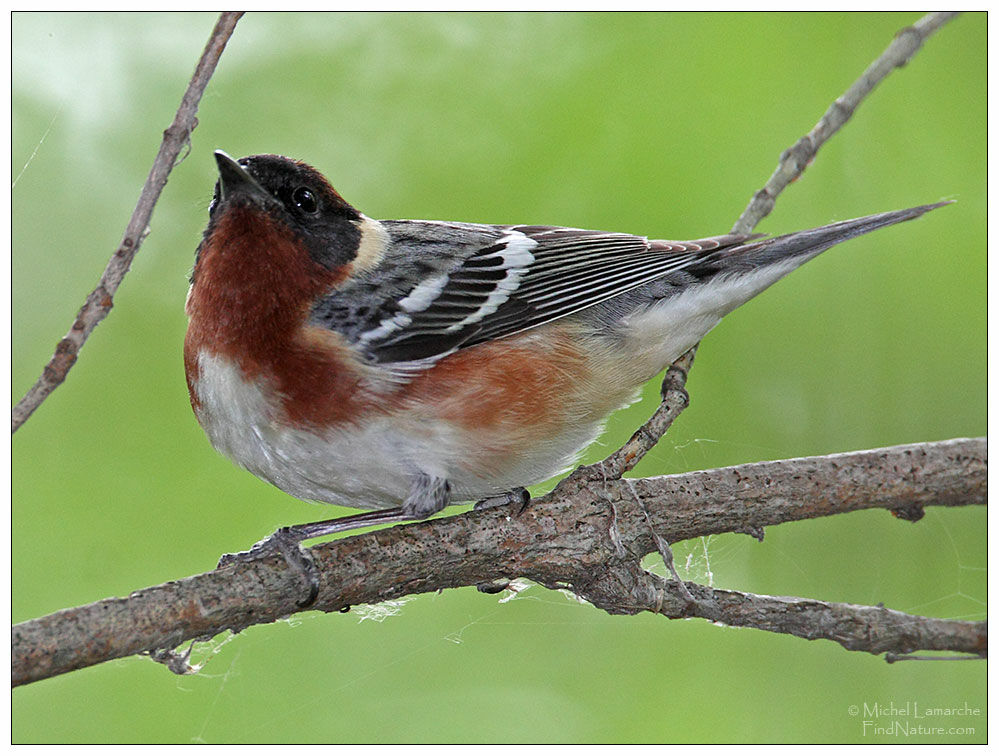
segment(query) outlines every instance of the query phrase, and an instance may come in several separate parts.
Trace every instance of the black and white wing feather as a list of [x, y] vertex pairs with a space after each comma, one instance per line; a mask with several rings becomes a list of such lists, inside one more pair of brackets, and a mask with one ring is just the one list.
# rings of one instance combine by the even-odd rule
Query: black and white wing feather
[[423, 368], [455, 350], [520, 332], [577, 312], [705, 259], [707, 253], [743, 242], [748, 237], [729, 235], [688, 242], [653, 241], [633, 235], [541, 226], [498, 226], [420, 221], [382, 221], [391, 239], [378, 265], [353, 277], [347, 284], [315, 303], [310, 322], [340, 331], [376, 363], [392, 363], [396, 369]]
[[457, 350], [533, 328], [583, 310], [661, 279], [670, 285], [649, 289], [654, 299], [709, 281], [743, 276], [744, 284], [726, 303], [712, 305], [717, 318], [758, 293], [798, 265], [838, 243], [885, 226], [914, 218], [947, 202], [940, 202], [836, 223], [757, 241], [759, 236], [726, 235], [685, 242], [650, 240], [632, 235], [543, 226], [499, 226], [423, 221], [383, 221], [380, 225], [389, 238], [376, 263], [356, 273], [348, 282], [315, 303], [309, 322], [340, 332], [374, 363], [390, 365], [393, 373], [406, 376]]

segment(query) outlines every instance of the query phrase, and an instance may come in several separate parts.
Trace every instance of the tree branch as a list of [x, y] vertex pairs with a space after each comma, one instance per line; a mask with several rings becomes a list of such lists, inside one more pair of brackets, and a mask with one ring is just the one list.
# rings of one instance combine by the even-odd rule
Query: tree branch
[[897, 649], [955, 651], [982, 657], [987, 656], [987, 623], [941, 619], [911, 615], [881, 606], [874, 607], [789, 597], [762, 596], [741, 592], [714, 589], [691, 583], [686, 584], [697, 600], [693, 607], [669, 591], [669, 585], [658, 576], [644, 577], [656, 591], [656, 604], [642, 608], [672, 618], [695, 616], [732, 626], [740, 626], [792, 635], [809, 640], [822, 639], [835, 641], [848, 650], [879, 654], [887, 652], [897, 655]]
[[790, 183], [799, 177], [814, 158], [821, 146], [839, 130], [851, 117], [864, 98], [894, 69], [903, 67], [919, 50], [926, 39], [939, 28], [959, 14], [953, 12], [928, 13], [913, 25], [900, 30], [884, 53], [872, 63], [844, 94], [835, 100], [813, 129], [782, 154], [776, 169], [763, 188], [756, 193], [731, 230], [735, 234], [750, 233], [762, 219], [772, 211], [777, 197]]
[[[623, 446], [596, 465], [591, 466], [590, 470], [599, 470], [600, 475], [608, 479], [615, 480], [632, 470], [641, 460], [661, 439], [675, 420], [689, 405], [689, 396], [685, 388], [686, 380], [693, 363], [699, 345], [695, 345], [671, 365], [667, 370], [661, 386], [661, 402], [655, 413], [641, 426]], [[580, 468], [574, 475], [588, 475], [586, 469]]]
[[223, 12], [217, 22], [189, 83], [172, 123], [164, 132], [161, 145], [118, 248], [109, 261], [97, 286], [87, 297], [68, 333], [57, 345], [54, 354], [35, 383], [12, 410], [12, 435], [47, 397], [64, 381], [90, 334], [111, 310], [115, 293], [128, 270], [146, 234], [153, 210], [182, 149], [189, 141], [191, 133], [197, 125], [196, 113], [203, 93], [242, 12]]
[[[313, 609], [332, 612], [413, 594], [495, 582], [521, 576], [551, 588], [567, 588], [607, 612], [625, 615], [649, 610], [669, 617], [701, 617], [716, 622], [839, 642], [848, 649], [877, 653], [943, 649], [979, 654], [986, 650], [987, 624], [917, 617], [882, 608], [748, 594], [685, 583], [695, 602], [684, 599], [676, 586], [640, 569], [640, 558], [657, 549], [652, 528], [671, 542], [724, 532], [753, 532], [778, 523], [874, 508], [905, 513], [910, 520], [926, 506], [965, 506], [986, 504], [987, 440], [961, 439], [816, 457], [760, 463], [638, 480], [604, 480], [597, 467], [585, 468], [592, 474], [572, 477], [517, 516], [503, 509], [479, 511], [396, 527], [321, 544], [311, 550], [321, 574], [321, 589]], [[17, 624], [13, 629], [12, 683], [19, 685], [124, 656], [175, 648], [183, 642], [273, 621], [298, 611], [299, 578], [279, 556], [243, 563]], [[651, 517], [651, 530], [633, 492], [640, 494]], [[160, 654], [159, 658], [175, 662], [178, 657]]]

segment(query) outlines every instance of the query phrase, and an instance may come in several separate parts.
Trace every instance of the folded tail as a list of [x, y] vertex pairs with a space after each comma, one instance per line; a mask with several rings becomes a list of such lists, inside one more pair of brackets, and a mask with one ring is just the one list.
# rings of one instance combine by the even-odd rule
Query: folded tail
[[637, 343], [649, 338], [648, 334], [669, 334], [666, 338], [658, 337], [655, 366], [667, 364], [695, 344], [727, 314], [752, 298], [810, 259], [836, 244], [889, 225], [915, 218], [949, 202], [941, 202], [849, 220], [766, 239], [728, 235], [700, 241], [721, 245], [696, 256], [680, 268], [594, 311], [593, 318], [609, 325], [620, 321], [623, 313], [638, 313], [629, 315], [627, 322]]
[[916, 218], [934, 209], [949, 204], [950, 200], [902, 210], [887, 212], [839, 222], [758, 241], [749, 241], [738, 246], [725, 248], [705, 257], [703, 263], [721, 264], [718, 272], [734, 272], [765, 267], [771, 264], [789, 263], [793, 260], [796, 267], [831, 247], [842, 242], [890, 225]]

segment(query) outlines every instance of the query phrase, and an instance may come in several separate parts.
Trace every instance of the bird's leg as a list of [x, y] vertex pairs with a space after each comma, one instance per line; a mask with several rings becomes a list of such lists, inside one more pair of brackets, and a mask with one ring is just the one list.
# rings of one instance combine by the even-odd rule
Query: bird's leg
[[371, 526], [425, 519], [446, 507], [450, 499], [450, 485], [447, 480], [419, 473], [414, 479], [409, 493], [402, 506], [371, 511], [315, 522], [281, 528], [270, 536], [257, 543], [247, 551], [223, 555], [218, 562], [217, 569], [236, 562], [249, 562], [280, 553], [292, 569], [302, 577], [307, 593], [305, 600], [297, 602], [300, 607], [310, 606], [318, 596], [319, 586], [319, 573], [311, 554], [300, 545], [302, 541]]
[[450, 502], [451, 485], [446, 479], [420, 472], [418, 472], [412, 481], [409, 493], [403, 502], [401, 509], [408, 514], [409, 519], [424, 519], [444, 509]]
[[307, 594], [303, 600], [297, 602], [300, 607], [310, 606], [318, 596], [319, 586], [319, 573], [311, 554], [301, 546], [301, 541], [370, 526], [408, 521], [414, 519], [399, 507], [395, 507], [356, 514], [338, 518], [280, 528], [273, 534], [257, 543], [247, 551], [222, 555], [218, 562], [217, 569], [238, 562], [249, 562], [280, 553], [292, 569], [302, 577]]

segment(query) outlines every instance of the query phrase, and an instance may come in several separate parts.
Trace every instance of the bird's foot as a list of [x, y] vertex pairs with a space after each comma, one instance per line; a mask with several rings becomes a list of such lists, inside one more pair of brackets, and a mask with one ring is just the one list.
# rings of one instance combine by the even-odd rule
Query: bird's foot
[[333, 519], [281, 528], [270, 536], [257, 543], [247, 551], [223, 555], [218, 562], [217, 569], [235, 563], [245, 563], [280, 554], [292, 570], [300, 576], [304, 584], [305, 598], [296, 603], [303, 608], [310, 606], [317, 598], [320, 584], [318, 567], [309, 551], [300, 545], [305, 540], [353, 530], [368, 526], [408, 521], [414, 518], [399, 507], [361, 513]]
[[296, 602], [301, 609], [310, 606], [317, 599], [319, 588], [319, 572], [314, 560], [309, 551], [303, 548], [300, 543], [302, 539], [293, 533], [293, 528], [284, 527], [257, 543], [247, 551], [224, 554], [219, 559], [217, 569], [236, 563], [246, 563], [276, 555], [282, 555], [289, 567], [302, 579], [305, 598]]
[[531, 498], [527, 490], [523, 487], [519, 487], [508, 492], [481, 500], [475, 503], [473, 509], [477, 511], [509, 505], [515, 509], [517, 515], [523, 514], [529, 503]]

